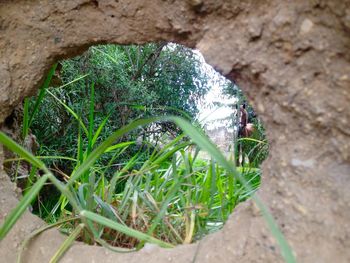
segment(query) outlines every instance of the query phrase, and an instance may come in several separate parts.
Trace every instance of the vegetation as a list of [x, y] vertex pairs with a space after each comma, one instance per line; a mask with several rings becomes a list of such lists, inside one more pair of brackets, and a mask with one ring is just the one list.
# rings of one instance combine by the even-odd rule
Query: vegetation
[[[60, 147], [64, 145], [75, 145], [77, 141], [78, 126], [74, 120], [78, 115], [83, 123], [87, 123], [89, 118], [90, 92], [92, 84], [94, 84], [94, 124], [107, 122], [97, 139], [100, 143], [113, 131], [138, 118], [147, 118], [153, 116], [176, 115], [192, 119], [198, 111], [197, 103], [209, 88], [207, 73], [201, 69], [198, 57], [189, 49], [179, 45], [160, 43], [141, 46], [125, 46], [109, 45], [92, 47], [82, 56], [58, 63], [54, 79], [58, 75], [64, 84], [57, 88], [50, 89], [49, 94], [43, 97], [43, 101], [31, 124], [31, 128], [41, 145], [45, 145], [40, 154], [51, 155], [76, 156], [77, 150], [73, 147]], [[168, 122], [158, 123], [157, 127], [150, 126], [129, 135], [129, 140], [144, 140], [151, 136], [156, 140], [165, 133], [170, 133], [174, 138], [179, 132], [176, 126]], [[127, 160], [135, 153], [131, 145], [122, 157]], [[55, 165], [67, 172], [70, 172], [65, 161]], [[66, 104], [76, 115], [72, 115], [62, 103]], [[29, 107], [33, 108], [36, 100], [30, 100]], [[88, 138], [84, 138], [85, 145]]]
[[[126, 252], [141, 248], [147, 242], [170, 248], [177, 244], [186, 244], [199, 239], [204, 235], [220, 228], [238, 203], [252, 197], [260, 208], [277, 240], [287, 261], [292, 262], [293, 258], [287, 243], [266, 208], [254, 193], [260, 185], [260, 170], [256, 165], [262, 161], [257, 159], [246, 166], [236, 168], [233, 161], [225, 157], [201, 130], [198, 123], [191, 123], [197, 111], [195, 102], [205, 93], [206, 73], [201, 71], [195, 56], [187, 49], [178, 45], [152, 44], [143, 47], [131, 46], [101, 46], [93, 48], [81, 57], [62, 63], [61, 76], [63, 83], [60, 88], [50, 88], [57, 65], [50, 72], [38, 96], [24, 102], [23, 137], [24, 142], [31, 131], [36, 135], [41, 146], [38, 154], [18, 144], [1, 132], [0, 142], [18, 155], [6, 162], [27, 163], [30, 171], [25, 179], [24, 195], [19, 204], [6, 219], [0, 230], [0, 240], [4, 237], [26, 209], [32, 204], [35, 212], [51, 224], [36, 231], [23, 242], [22, 250], [32, 237], [53, 226], [59, 226], [68, 236], [51, 261], [58, 260], [74, 240], [78, 239], [90, 244], [99, 244], [115, 251]], [[254, 138], [249, 141], [253, 150], [247, 155], [267, 154], [266, 142], [261, 138]], [[199, 159], [198, 154], [202, 150], [209, 154], [210, 160]], [[45, 195], [49, 188], [51, 193], [55, 188], [57, 194]]]

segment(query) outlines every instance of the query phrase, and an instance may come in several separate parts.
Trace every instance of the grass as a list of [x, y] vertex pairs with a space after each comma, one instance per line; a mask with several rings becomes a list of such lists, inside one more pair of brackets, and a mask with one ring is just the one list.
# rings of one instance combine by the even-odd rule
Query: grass
[[[146, 242], [154, 243], [164, 247], [173, 247], [173, 244], [192, 242], [195, 227], [198, 234], [209, 223], [215, 222], [213, 218], [221, 221], [231, 213], [233, 208], [239, 200], [254, 192], [254, 185], [250, 183], [254, 177], [247, 178], [232, 165], [210, 141], [204, 134], [185, 120], [178, 117], [163, 117], [135, 121], [115, 132], [105, 141], [93, 149], [90, 154], [82, 154], [83, 158], [66, 182], [59, 181], [43, 163], [1, 132], [0, 139], [1, 143], [42, 171], [44, 175], [38, 177], [36, 182], [6, 219], [0, 231], [0, 239], [4, 238], [38, 193], [46, 181], [51, 181], [63, 195], [60, 199], [61, 214], [79, 215], [80, 235], [88, 242], [98, 242], [105, 237], [106, 240], [113, 235], [120, 240], [131, 237], [138, 241], [134, 245], [140, 247]], [[162, 120], [173, 121], [191, 138], [192, 142], [183, 142], [181, 137], [176, 139], [154, 154], [137, 170], [132, 169], [137, 162], [138, 156], [133, 158], [107, 182], [95, 164], [97, 159], [122, 135], [143, 125]], [[293, 257], [287, 243], [267, 209], [255, 194], [252, 198], [260, 208], [268, 224], [279, 242], [283, 254], [287, 262], [293, 262]], [[187, 148], [193, 142], [197, 144], [200, 148], [208, 152], [213, 159], [209, 164], [209, 169], [198, 169], [195, 164], [196, 150], [193, 155]], [[118, 194], [114, 192], [115, 186], [119, 180], [126, 180], [124, 191]], [[171, 158], [171, 165], [164, 166], [164, 162]], [[77, 225], [72, 225], [75, 239]], [[140, 221], [146, 228], [140, 230]], [[72, 209], [67, 208], [67, 201], [71, 204]], [[85, 178], [86, 172], [90, 175]]]
[[[0, 142], [19, 156], [13, 160], [18, 162], [24, 160], [32, 165], [31, 182], [25, 192], [24, 196], [7, 217], [0, 229], [0, 241], [4, 238], [24, 212], [40, 194], [45, 184], [49, 183], [59, 191], [60, 195], [50, 212], [43, 204], [42, 210], [46, 210], [46, 218], [52, 225], [60, 227], [68, 236], [50, 262], [56, 262], [76, 239], [91, 244], [98, 244], [119, 252], [129, 252], [142, 247], [147, 242], [166, 248], [171, 248], [178, 244], [187, 244], [199, 239], [204, 235], [221, 228], [238, 203], [251, 197], [260, 209], [268, 225], [279, 244], [283, 256], [287, 262], [296, 262], [289, 246], [270, 213], [255, 193], [260, 184], [260, 169], [246, 167], [236, 168], [233, 161], [228, 160], [208, 138], [203, 132], [183, 118], [172, 116], [158, 117], [136, 120], [114, 132], [102, 142], [98, 144], [99, 136], [107, 123], [109, 115], [95, 127], [94, 112], [94, 84], [90, 89], [90, 102], [88, 124], [86, 125], [80, 116], [48, 89], [45, 83], [40, 93], [50, 95], [73, 116], [79, 126], [77, 137], [77, 156], [35, 156], [0, 131]], [[144, 159], [144, 146], [131, 158], [116, 169], [112, 167], [120, 155], [135, 142], [131, 141], [120, 141], [127, 134], [147, 125], [161, 121], [173, 122], [183, 131], [183, 135], [169, 141], [160, 148], [150, 150], [150, 154]], [[73, 167], [71, 173], [58, 177], [42, 162], [48, 159], [64, 159], [71, 162]], [[24, 106], [23, 137], [27, 136], [34, 116], [44, 96], [40, 94], [30, 115], [28, 100]], [[197, 157], [200, 150], [205, 151], [210, 155], [211, 160], [202, 160]], [[45, 227], [36, 232], [23, 242], [22, 249], [27, 245], [31, 237], [49, 228]], [[107, 164], [102, 165], [99, 160], [107, 155], [111, 157]], [[113, 176], [107, 176], [106, 170], [114, 170]], [[264, 145], [264, 142], [256, 141], [257, 145]]]

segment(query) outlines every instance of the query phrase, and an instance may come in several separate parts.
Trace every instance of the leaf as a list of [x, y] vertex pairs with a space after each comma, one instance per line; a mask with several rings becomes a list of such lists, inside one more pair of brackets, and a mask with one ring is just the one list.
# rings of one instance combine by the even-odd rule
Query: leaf
[[[228, 161], [226, 159], [218, 149], [203, 133], [199, 131], [189, 123], [181, 118], [175, 117], [170, 118], [177, 123], [192, 139], [197, 145], [208, 152], [219, 164], [238, 178], [238, 179], [246, 189], [248, 192], [253, 190], [241, 174], [237, 172], [234, 166]], [[263, 204], [258, 196], [255, 195], [252, 197], [261, 211], [266, 222], [277, 241], [280, 247], [283, 256], [286, 262], [290, 263], [295, 262], [295, 258], [289, 245], [270, 212], [268, 211], [267, 207]]]
[[87, 136], [88, 136], [89, 133], [86, 127], [79, 116], [67, 105], [61, 100], [50, 91], [48, 89], [47, 92], [49, 94], [65, 108], [78, 122], [84, 131]]
[[17, 154], [33, 165], [45, 171], [45, 173], [49, 174], [50, 173], [48, 169], [45, 166], [43, 162], [36, 158], [34, 156], [21, 146], [19, 145], [9, 137], [2, 132], [0, 130], [0, 142], [10, 150]]
[[46, 91], [47, 87], [48, 88], [52, 78], [55, 72], [57, 65], [57, 63], [53, 65], [53, 66], [50, 70], [41, 88], [40, 87], [40, 91], [35, 103], [31, 114], [29, 119], [29, 123], [28, 127], [30, 127], [34, 118], [35, 115], [38, 110], [40, 105], [44, 98]]
[[137, 128], [142, 125], [146, 125], [151, 123], [158, 119], [159, 118], [148, 118], [150, 119], [145, 119], [137, 120], [128, 125], [125, 126], [120, 129], [119, 129], [111, 135], [101, 144], [95, 149], [92, 152], [73, 174], [67, 184], [67, 187], [71, 185], [87, 171], [89, 170], [89, 169], [100, 156], [106, 151], [109, 146], [113, 144], [116, 140], [125, 134]]
[[106, 149], [104, 153], [107, 153], [117, 149], [126, 147], [130, 145], [135, 144], [135, 142], [133, 141], [129, 142], [127, 142], [119, 143], [115, 145], [111, 146]]
[[20, 201], [16, 207], [16, 208], [12, 210], [8, 216], [6, 218], [0, 230], [0, 240], [2, 240], [11, 229], [13, 226], [31, 203], [37, 195], [47, 180], [48, 179], [48, 175], [44, 175], [44, 176], [40, 178]]
[[22, 138], [25, 139], [28, 134], [29, 130], [29, 99], [27, 98], [24, 99], [23, 117], [23, 125], [22, 134]]
[[102, 131], [103, 128], [106, 124], [110, 116], [110, 114], [108, 114], [101, 123], [98, 128], [92, 140], [92, 146], [94, 146], [99, 136]]
[[159, 247], [169, 248], [173, 248], [174, 246], [170, 244], [160, 240], [136, 230], [126, 226], [122, 225], [104, 217], [97, 214], [89, 211], [84, 210], [80, 212], [80, 216], [84, 217], [95, 222], [115, 230], [120, 232], [131, 237], [137, 238], [141, 241], [152, 243], [161, 246]]
[[49, 262], [51, 263], [55, 263], [59, 261], [59, 260], [69, 248], [77, 238], [81, 232], [84, 228], [85, 227], [84, 224], [79, 224], [68, 237], [61, 245]]
[[89, 119], [89, 126], [88, 141], [88, 145], [87, 154], [90, 154], [91, 151], [93, 146], [93, 137], [94, 119], [94, 110], [95, 98], [94, 83], [92, 83], [91, 87], [90, 98], [90, 102]]
[[49, 225], [45, 225], [42, 227], [29, 234], [29, 236], [27, 236], [21, 244], [18, 254], [17, 263], [21, 263], [22, 261], [22, 256], [23, 252], [27, 246], [30, 240], [39, 234], [45, 231], [54, 227], [56, 227], [65, 223], [73, 221], [80, 219], [79, 217], [72, 217], [68, 218], [62, 219], [56, 222]]

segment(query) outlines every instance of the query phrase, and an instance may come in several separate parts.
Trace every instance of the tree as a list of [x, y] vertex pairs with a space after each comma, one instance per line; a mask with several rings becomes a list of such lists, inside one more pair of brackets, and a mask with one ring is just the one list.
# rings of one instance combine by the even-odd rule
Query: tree
[[[94, 84], [95, 90], [94, 120], [95, 128], [109, 115], [109, 119], [99, 139], [103, 140], [113, 131], [127, 124], [134, 119], [158, 115], [181, 115], [191, 119], [198, 113], [197, 103], [209, 89], [207, 72], [201, 67], [201, 62], [198, 56], [190, 49], [183, 46], [161, 42], [148, 44], [142, 46], [132, 45], [127, 46], [113, 45], [93, 46], [81, 56], [68, 60], [60, 62], [60, 77], [63, 83], [69, 86], [50, 89], [53, 94], [65, 103], [82, 118], [83, 123], [88, 123], [89, 115], [91, 85]], [[75, 118], [51, 96], [46, 96], [45, 101], [33, 122], [32, 129], [42, 147], [43, 154], [54, 155], [75, 156], [77, 150], [75, 146], [77, 142], [78, 126]], [[179, 130], [172, 123], [161, 123], [156, 127], [146, 128], [141, 131], [144, 139], [152, 134], [159, 136], [165, 132], [178, 135]], [[128, 139], [135, 140], [139, 134], [133, 133]], [[135, 150], [130, 147], [129, 155]], [[87, 76], [74, 81], [81, 76]]]

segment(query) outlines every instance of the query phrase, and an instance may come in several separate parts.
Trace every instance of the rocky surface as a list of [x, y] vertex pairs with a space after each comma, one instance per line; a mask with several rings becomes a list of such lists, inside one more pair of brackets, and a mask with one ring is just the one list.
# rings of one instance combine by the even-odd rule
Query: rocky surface
[[[263, 165], [263, 184], [259, 194], [269, 207], [292, 247], [299, 262], [350, 262], [350, 148], [350, 108], [350, 0], [310, 0], [306, 1], [250, 0], [246, 1], [202, 0], [175, 1], [171, 0], [94, 0], [38, 1], [3, 0], [0, 4], [0, 124], [16, 105], [20, 104], [24, 97], [35, 94], [48, 70], [55, 61], [80, 54], [90, 46], [99, 43], [137, 44], [162, 40], [173, 41], [200, 49], [207, 61], [230, 79], [234, 79], [246, 93], [250, 101], [265, 124], [271, 146], [269, 158]], [[61, 262], [117, 262], [277, 262], [282, 260], [277, 246], [254, 203], [247, 202], [236, 209], [222, 231], [209, 236], [196, 244], [180, 246], [170, 250], [148, 247], [134, 254], [116, 254], [99, 247], [91, 247], [78, 243], [72, 247], [64, 257]], [[18, 251], [19, 241], [44, 222], [27, 212], [10, 233], [0, 244], [0, 257], [2, 262], [14, 262]], [[50, 230], [32, 242], [26, 254], [26, 262], [47, 262], [64, 238], [56, 230]], [[0, 177], [0, 222], [17, 202], [17, 194], [7, 175], [2, 172]]]

